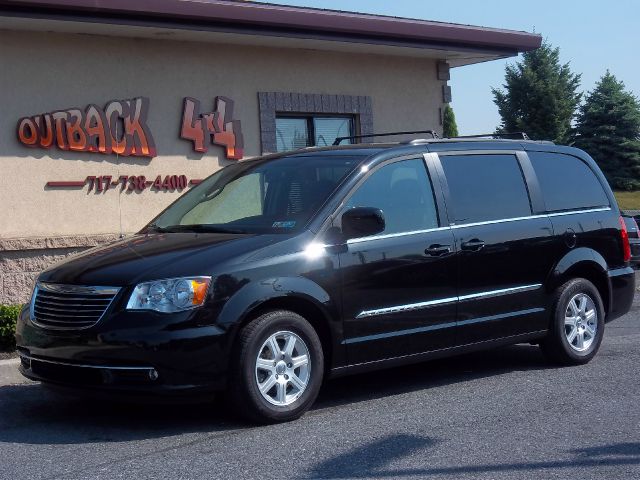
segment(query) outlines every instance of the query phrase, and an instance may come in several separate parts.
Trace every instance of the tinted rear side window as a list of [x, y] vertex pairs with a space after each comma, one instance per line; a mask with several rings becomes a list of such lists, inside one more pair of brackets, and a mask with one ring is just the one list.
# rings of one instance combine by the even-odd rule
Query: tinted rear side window
[[530, 152], [529, 156], [537, 176], [548, 212], [609, 206], [609, 201], [599, 180], [589, 166], [578, 158], [568, 155], [545, 152]]
[[506, 155], [453, 155], [440, 157], [449, 188], [451, 205], [455, 223], [461, 224], [529, 216], [531, 212], [529, 197], [521, 170], [515, 155]]

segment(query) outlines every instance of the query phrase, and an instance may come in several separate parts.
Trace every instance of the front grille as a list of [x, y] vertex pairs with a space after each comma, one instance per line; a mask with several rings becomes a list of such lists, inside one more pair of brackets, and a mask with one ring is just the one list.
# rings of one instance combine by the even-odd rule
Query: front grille
[[38, 283], [34, 292], [31, 307], [31, 319], [35, 324], [45, 328], [64, 330], [89, 328], [95, 325], [102, 317], [120, 289], [116, 287], [99, 287]]

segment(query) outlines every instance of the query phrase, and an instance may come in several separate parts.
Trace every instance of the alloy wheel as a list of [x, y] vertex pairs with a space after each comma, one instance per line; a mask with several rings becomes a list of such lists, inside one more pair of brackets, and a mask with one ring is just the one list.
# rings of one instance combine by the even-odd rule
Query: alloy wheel
[[304, 341], [295, 333], [288, 331], [278, 331], [267, 338], [258, 352], [255, 370], [255, 377], [259, 391], [265, 400], [276, 406], [288, 406], [297, 400], [305, 391], [309, 383], [311, 370], [311, 362], [308, 348]]
[[579, 352], [583, 352], [589, 349], [596, 337], [598, 325], [598, 315], [595, 303], [591, 297], [584, 293], [578, 293], [572, 297], [568, 303], [565, 313], [564, 326], [566, 338], [571, 348]]

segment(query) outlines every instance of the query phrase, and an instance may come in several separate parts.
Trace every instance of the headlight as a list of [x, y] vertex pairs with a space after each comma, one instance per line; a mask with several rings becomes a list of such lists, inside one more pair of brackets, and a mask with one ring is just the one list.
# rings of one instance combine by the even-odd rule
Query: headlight
[[35, 302], [35, 298], [37, 293], [38, 281], [39, 276], [36, 276], [32, 286], [31, 295], [29, 302], [29, 310], [30, 318], [33, 319], [35, 318], [34, 306]]
[[167, 313], [177, 312], [195, 308], [203, 304], [211, 281], [211, 277], [183, 277], [142, 283], [136, 286], [127, 304], [127, 310], [152, 310]]

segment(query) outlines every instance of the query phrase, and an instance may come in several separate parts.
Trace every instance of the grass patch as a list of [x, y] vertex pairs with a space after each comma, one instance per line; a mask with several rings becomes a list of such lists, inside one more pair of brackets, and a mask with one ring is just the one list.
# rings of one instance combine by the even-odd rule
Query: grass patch
[[615, 191], [614, 194], [621, 210], [640, 210], [640, 191]]
[[15, 350], [15, 333], [18, 316], [22, 308], [22, 305], [0, 305], [0, 350]]

